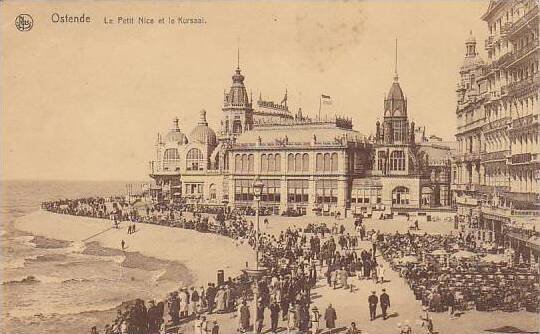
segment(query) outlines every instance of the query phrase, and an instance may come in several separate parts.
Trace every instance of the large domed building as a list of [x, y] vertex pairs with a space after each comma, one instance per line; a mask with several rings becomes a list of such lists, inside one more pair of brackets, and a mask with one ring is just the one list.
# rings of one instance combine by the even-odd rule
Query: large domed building
[[[208, 124], [205, 110], [200, 111], [200, 120], [187, 136], [182, 133], [176, 121], [163, 140], [159, 134], [156, 144], [156, 159], [150, 163], [150, 175], [157, 183], [152, 189], [156, 200], [181, 200], [210, 206], [249, 207], [254, 206], [253, 181], [257, 175], [264, 185], [260, 206], [278, 214], [290, 210], [302, 214], [321, 214], [326, 215], [366, 210], [387, 206], [402, 209], [420, 206], [421, 186], [427, 186], [438, 193], [439, 188], [425, 180], [426, 170], [421, 177], [410, 149], [414, 142], [414, 123], [409, 124], [407, 116], [407, 102], [396, 75], [384, 103], [384, 122], [377, 124], [377, 139], [371, 140], [354, 130], [351, 119], [338, 116], [312, 119], [305, 116], [300, 109], [294, 114], [289, 111], [286, 92], [280, 103], [263, 100], [261, 93], [255, 104], [245, 88], [245, 78], [238, 65], [233, 75], [231, 88], [224, 94], [220, 132], [216, 133]], [[446, 202], [423, 200], [424, 205]]]

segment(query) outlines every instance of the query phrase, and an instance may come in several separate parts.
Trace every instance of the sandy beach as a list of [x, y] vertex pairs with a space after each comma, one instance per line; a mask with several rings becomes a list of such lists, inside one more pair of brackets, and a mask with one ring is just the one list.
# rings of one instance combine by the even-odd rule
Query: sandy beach
[[[100, 219], [56, 214], [40, 210], [17, 219], [15, 226], [19, 230], [53, 239], [70, 241], [74, 243], [84, 243], [97, 242], [103, 247], [115, 249], [121, 249], [121, 241], [125, 239], [126, 245], [125, 250], [129, 252], [138, 252], [144, 256], [153, 257], [161, 260], [176, 261], [186, 266], [193, 277], [192, 283], [198, 285], [216, 281], [217, 270], [225, 270], [225, 277], [234, 276], [240, 273], [246, 262], [254, 261], [253, 251], [247, 245], [238, 245], [230, 239], [209, 233], [200, 233], [195, 231], [148, 224], [137, 224], [138, 231], [130, 235], [126, 234], [127, 223], [122, 223], [119, 230], [112, 228], [112, 221]], [[228, 262], [223, 264], [223, 254], [227, 254]]]

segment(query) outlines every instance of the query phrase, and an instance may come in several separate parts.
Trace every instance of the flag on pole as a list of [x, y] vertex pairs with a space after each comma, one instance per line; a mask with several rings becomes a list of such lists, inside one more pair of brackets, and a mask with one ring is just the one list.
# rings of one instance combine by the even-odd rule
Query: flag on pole
[[332, 101], [330, 96], [322, 94], [321, 96], [321, 100], [323, 104], [330, 105], [332, 104]]

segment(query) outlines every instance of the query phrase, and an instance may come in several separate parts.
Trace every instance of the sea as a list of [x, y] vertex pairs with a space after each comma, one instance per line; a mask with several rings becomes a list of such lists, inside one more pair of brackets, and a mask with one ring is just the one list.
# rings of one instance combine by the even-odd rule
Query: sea
[[[104, 323], [112, 319], [118, 306], [126, 301], [138, 298], [145, 300], [164, 297], [166, 293], [178, 288], [178, 280], [189, 281], [189, 271], [183, 264], [146, 257], [136, 252], [122, 252], [116, 249], [105, 248], [94, 242], [83, 243], [58, 240], [37, 236], [30, 233], [17, 230], [15, 222], [17, 218], [38, 210], [41, 202], [65, 198], [122, 195], [126, 193], [126, 182], [26, 181], [7, 181], [1, 183], [1, 227], [0, 231], [2, 286], [1, 298], [2, 314], [0, 333], [10, 334], [51, 333], [87, 333], [94, 324], [102, 331]], [[133, 189], [139, 189], [143, 182], [129, 182]]]

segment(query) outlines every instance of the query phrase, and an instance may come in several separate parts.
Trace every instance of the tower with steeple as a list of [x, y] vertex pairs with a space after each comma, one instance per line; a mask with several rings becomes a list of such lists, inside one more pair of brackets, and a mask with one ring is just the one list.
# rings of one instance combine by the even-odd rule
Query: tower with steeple
[[221, 134], [226, 137], [235, 137], [244, 132], [253, 128], [253, 114], [252, 101], [249, 97], [244, 82], [245, 77], [241, 74], [239, 58], [239, 52], [238, 50], [237, 67], [233, 76], [232, 77], [232, 84], [228, 93], [224, 92], [223, 116]]
[[378, 120], [376, 126], [376, 142], [377, 146], [376, 153], [376, 158], [377, 162], [375, 168], [377, 172], [383, 175], [405, 175], [409, 174], [409, 166], [410, 150], [409, 145], [414, 144], [414, 139], [411, 143], [412, 136], [409, 134], [415, 130], [411, 128], [408, 120], [407, 105], [407, 100], [399, 83], [399, 78], [397, 68], [397, 40], [396, 38], [395, 61], [393, 82], [384, 100], [384, 109], [382, 125]]

